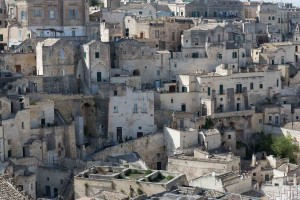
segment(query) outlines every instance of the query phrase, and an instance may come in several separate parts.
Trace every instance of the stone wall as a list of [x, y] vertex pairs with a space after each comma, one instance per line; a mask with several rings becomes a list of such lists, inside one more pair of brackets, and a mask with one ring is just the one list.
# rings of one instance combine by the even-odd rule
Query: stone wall
[[48, 77], [44, 77], [43, 79], [44, 83], [44, 87], [43, 91], [49, 93], [60, 93], [67, 94], [71, 93], [74, 94], [78, 93], [78, 86], [76, 77], [72, 75], [68, 76], [64, 76]]
[[157, 162], [161, 162], [162, 169], [166, 169], [167, 158], [165, 150], [164, 138], [164, 134], [162, 133], [156, 133], [158, 134], [148, 135], [131, 141], [125, 142], [116, 146], [109, 147], [91, 155], [89, 158], [96, 161], [97, 160], [103, 160], [108, 156], [113, 156], [130, 153], [131, 152], [137, 152], [143, 161], [145, 161], [146, 165], [150, 167], [152, 169], [157, 169]]

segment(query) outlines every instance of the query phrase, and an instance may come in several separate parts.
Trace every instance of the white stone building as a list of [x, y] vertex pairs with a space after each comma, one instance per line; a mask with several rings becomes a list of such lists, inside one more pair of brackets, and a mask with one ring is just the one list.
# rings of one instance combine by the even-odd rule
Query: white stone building
[[116, 91], [114, 92], [114, 96], [110, 97], [108, 123], [109, 123], [108, 128], [109, 137], [113, 139], [114, 142], [121, 142], [140, 137], [156, 132], [156, 126], [154, 123], [154, 93], [150, 91], [140, 91], [127, 87], [124, 94], [120, 94]]

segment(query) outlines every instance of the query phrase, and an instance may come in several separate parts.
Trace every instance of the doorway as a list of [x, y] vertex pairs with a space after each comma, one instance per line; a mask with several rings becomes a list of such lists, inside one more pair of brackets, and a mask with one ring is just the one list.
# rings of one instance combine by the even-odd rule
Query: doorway
[[123, 142], [122, 133], [122, 127], [117, 127], [117, 140], [119, 143]]

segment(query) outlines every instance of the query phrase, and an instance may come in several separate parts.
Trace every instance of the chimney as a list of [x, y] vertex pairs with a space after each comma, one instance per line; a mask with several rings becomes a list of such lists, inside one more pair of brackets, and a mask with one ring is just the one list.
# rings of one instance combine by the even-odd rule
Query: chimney
[[256, 165], [256, 155], [254, 154], [253, 153], [252, 158], [251, 167], [255, 167]]
[[294, 173], [293, 180], [293, 185], [296, 186], [297, 184], [297, 178], [296, 173]]

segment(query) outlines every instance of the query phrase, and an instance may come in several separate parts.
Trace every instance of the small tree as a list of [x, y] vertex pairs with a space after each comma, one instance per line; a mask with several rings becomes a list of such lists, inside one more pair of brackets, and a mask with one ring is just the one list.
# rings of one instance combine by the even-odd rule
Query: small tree
[[89, 6], [99, 6], [100, 4], [99, 0], [89, 0]]
[[297, 154], [299, 151], [299, 147], [297, 143], [295, 142], [291, 136], [291, 135], [286, 136], [288, 137], [282, 136], [274, 137], [273, 140], [271, 147], [274, 152], [276, 155], [276, 156], [284, 158], [289, 158], [291, 163], [292, 162], [295, 163], [297, 159]]

